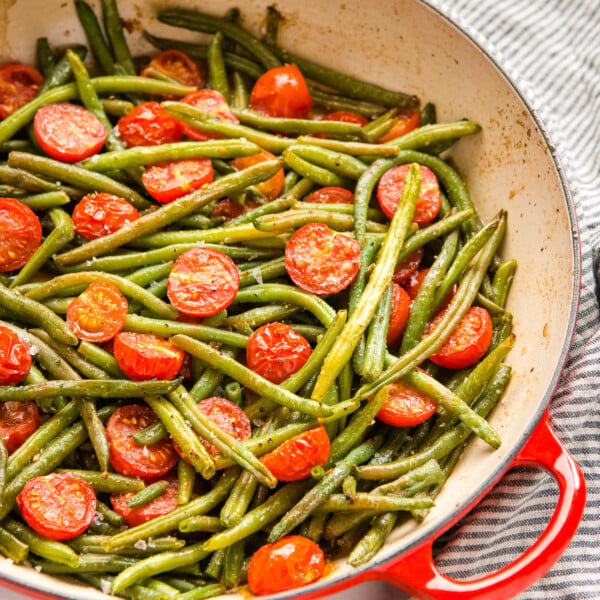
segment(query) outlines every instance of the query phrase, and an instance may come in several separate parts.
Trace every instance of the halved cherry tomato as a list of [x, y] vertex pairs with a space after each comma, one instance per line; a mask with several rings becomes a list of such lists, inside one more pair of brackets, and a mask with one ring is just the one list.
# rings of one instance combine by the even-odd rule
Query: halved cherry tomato
[[39, 427], [40, 421], [40, 416], [36, 404], [30, 401], [21, 402], [15, 401], [8, 401], [0, 404], [0, 436], [9, 454], [11, 454], [24, 443], [27, 438]]
[[[251, 424], [247, 416], [242, 409], [232, 402], [226, 399], [218, 397], [212, 397], [198, 402], [199, 408], [221, 429], [238, 440], [250, 439], [251, 435]], [[212, 444], [202, 438], [202, 442], [209, 454], [214, 456], [219, 454], [219, 450]]]
[[128, 310], [128, 303], [117, 287], [109, 283], [98, 282], [92, 284], [81, 294], [69, 304], [67, 311], [67, 323], [72, 331], [79, 339], [91, 342], [102, 342], [111, 339], [120, 332], [125, 322]]
[[392, 305], [390, 315], [390, 320], [387, 335], [387, 346], [394, 346], [400, 339], [406, 327], [410, 313], [411, 299], [405, 290], [397, 284], [393, 284], [393, 292]]
[[96, 193], [85, 195], [75, 207], [72, 214], [73, 225], [76, 232], [88, 240], [99, 238], [115, 232], [127, 224], [138, 219], [139, 215], [138, 210], [123, 198], [107, 193]]
[[200, 247], [196, 247], [185, 252], [178, 257], [168, 278], [168, 289], [167, 294], [171, 302], [179, 311], [190, 315], [203, 317], [215, 314], [230, 305], [239, 290], [239, 272], [231, 258], [216, 250]]
[[411, 254], [398, 265], [394, 273], [393, 278], [393, 282], [403, 286], [417, 271], [423, 257], [424, 251], [423, 247], [420, 247]]
[[[421, 187], [412, 221], [418, 225], [422, 226], [429, 223], [438, 215], [441, 204], [440, 188], [435, 174], [428, 168], [421, 165]], [[379, 181], [377, 192], [379, 203], [383, 211], [388, 217], [392, 218], [401, 197], [405, 178], [411, 165], [400, 165], [387, 170]]]
[[272, 117], [295, 118], [305, 118], [313, 108], [313, 101], [303, 76], [297, 66], [293, 64], [271, 69], [264, 73], [256, 82], [251, 93], [250, 104], [255, 111]]
[[38, 70], [31, 66], [20, 64], [5, 64], [0, 67], [0, 119], [4, 119], [17, 110], [35, 98], [44, 83], [44, 77]]
[[264, 545], [253, 555], [248, 568], [248, 582], [250, 590], [253, 594], [260, 595], [273, 594], [306, 585], [322, 577], [324, 570], [324, 553], [315, 542], [302, 536], [294, 535], [281, 538], [273, 544]]
[[[440, 366], [453, 369], [461, 369], [474, 364], [484, 356], [490, 346], [493, 330], [491, 319], [486, 309], [479, 307], [471, 307], [467, 312], [456, 328], [439, 350], [429, 357], [431, 361]], [[430, 323], [425, 333], [432, 331], [444, 314], [440, 312]]]
[[325, 429], [322, 425], [292, 437], [284, 442], [274, 450], [264, 455], [261, 460], [277, 479], [281, 481], [295, 481], [304, 479], [310, 476], [311, 469], [317, 465], [322, 466], [328, 461], [330, 449], [330, 441]]
[[421, 423], [425, 421], [434, 414], [437, 409], [438, 405], [433, 399], [411, 386], [399, 380], [387, 386], [388, 392], [388, 398], [378, 413], [377, 418], [386, 424], [399, 427], [410, 427]]
[[350, 285], [356, 276], [360, 265], [360, 247], [359, 243], [346, 235], [336, 232], [325, 224], [311, 223], [299, 228], [286, 245], [285, 252], [285, 264], [288, 274], [297, 286], [309, 292], [322, 295], [336, 293]]
[[318, 189], [310, 194], [306, 199], [307, 202], [312, 203], [337, 203], [350, 204], [354, 203], [354, 194], [349, 190], [339, 187], [331, 186], [329, 187], [325, 187]]
[[395, 122], [391, 129], [378, 139], [376, 143], [384, 143], [386, 142], [404, 135], [420, 126], [420, 111], [406, 111], [401, 113], [395, 118]]
[[178, 348], [168, 341], [155, 335], [130, 332], [120, 332], [114, 339], [114, 355], [122, 371], [131, 379], [141, 381], [154, 379], [165, 380], [172, 380], [177, 376], [182, 366], [185, 352]]
[[71, 539], [83, 533], [89, 526], [95, 516], [97, 500], [94, 491], [90, 485], [79, 477], [72, 473], [64, 472], [35, 477], [27, 482], [17, 499], [17, 503], [23, 517], [30, 527], [42, 536], [55, 540], [62, 540]]
[[30, 371], [32, 361], [28, 346], [15, 332], [5, 326], [0, 326], [0, 385], [14, 385], [20, 383]]
[[[282, 167], [273, 177], [254, 186], [267, 197], [269, 201], [274, 199], [278, 196], [282, 189], [284, 184], [284, 172]], [[242, 170], [254, 165], [267, 161], [274, 160], [278, 160], [275, 156], [269, 152], [263, 149], [261, 152], [251, 156], [235, 158], [231, 163], [232, 167], [237, 170]]]
[[247, 200], [243, 205], [229, 198], [225, 198], [216, 204], [211, 213], [211, 217], [225, 217], [226, 221], [239, 216], [258, 206], [256, 203]]
[[279, 384], [301, 368], [309, 357], [313, 350], [307, 340], [288, 325], [280, 322], [273, 322], [262, 326], [255, 330], [249, 338], [246, 352], [248, 368], [274, 383]]
[[184, 85], [199, 88], [203, 86], [203, 77], [195, 63], [185, 53], [178, 50], [171, 49], [162, 52], [152, 58], [148, 65], [140, 72], [140, 76], [147, 76], [147, 69], [152, 68], [162, 72]]
[[181, 123], [170, 115], [156, 102], [146, 102], [137, 106], [128, 114], [120, 118], [117, 126], [120, 137], [127, 147], [131, 147], [172, 143], [181, 141], [183, 136]]
[[343, 122], [356, 124], [362, 126], [363, 126], [369, 123], [369, 120], [365, 117], [359, 114], [349, 111], [337, 111], [328, 114], [322, 117], [322, 120]]
[[161, 203], [167, 203], [198, 189], [212, 182], [213, 178], [213, 171], [211, 159], [201, 158], [156, 163], [146, 168], [142, 176], [142, 183], [151, 196]]
[[[109, 497], [114, 510], [119, 514], [123, 516], [126, 524], [130, 527], [134, 527], [153, 519], [173, 512], [178, 506], [178, 479], [173, 475], [168, 475], [162, 479], [169, 481], [169, 486], [161, 495], [147, 503], [143, 505], [135, 507], [129, 507], [127, 503], [135, 494], [134, 492], [113, 494]], [[154, 483], [154, 481], [148, 481], [147, 484]]]
[[[415, 299], [424, 280], [430, 269], [426, 268], [427, 269], [422, 269], [413, 274], [405, 281], [404, 288], [412, 300]], [[457, 290], [457, 284], [454, 284], [451, 288], [443, 302], [440, 304], [439, 311], [444, 310], [449, 304]]]
[[42, 149], [51, 157], [66, 162], [75, 162], [89, 157], [97, 153], [103, 146], [107, 136], [107, 131], [99, 119], [92, 113], [83, 107], [67, 103], [57, 103], [43, 106], [37, 111], [34, 120], [34, 130], [35, 136]]
[[6, 272], [18, 269], [25, 265], [41, 244], [42, 236], [42, 231], [39, 219], [28, 206], [12, 198], [0, 198], [0, 272]]
[[[219, 120], [226, 121], [239, 125], [239, 121], [231, 110], [226, 100], [222, 94], [215, 90], [203, 89], [186, 96], [180, 101], [196, 108], [214, 118]], [[182, 127], [186, 136], [193, 140], [202, 141], [213, 139], [222, 139], [226, 137], [219, 133], [204, 131], [190, 125], [182, 123]]]
[[117, 409], [110, 418], [107, 424], [106, 431], [109, 442], [109, 458], [111, 464], [117, 472], [125, 475], [147, 479], [153, 479], [162, 477], [175, 466], [179, 458], [170, 438], [165, 438], [154, 444], [147, 446], [137, 444], [133, 438], [135, 434], [158, 420], [157, 416], [148, 406], [140, 405], [127, 405]]

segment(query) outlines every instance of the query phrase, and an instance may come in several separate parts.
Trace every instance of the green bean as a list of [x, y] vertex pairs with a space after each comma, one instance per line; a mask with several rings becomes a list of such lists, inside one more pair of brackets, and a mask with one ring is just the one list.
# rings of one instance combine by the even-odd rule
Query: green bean
[[379, 303], [376, 311], [369, 325], [368, 330], [367, 339], [365, 345], [365, 357], [363, 365], [363, 375], [366, 379], [371, 380], [379, 376], [383, 369], [384, 365], [384, 357], [387, 347], [387, 335], [389, 326], [393, 296], [393, 286], [391, 283], [386, 289]]
[[226, 588], [230, 589], [231, 588], [237, 587], [240, 582], [242, 574], [241, 574], [245, 553], [246, 539], [235, 542], [224, 550], [224, 560], [222, 576], [222, 581]]
[[365, 125], [364, 128], [367, 133], [369, 141], [373, 143], [392, 129], [398, 121], [399, 108], [392, 108], [380, 115], [375, 119]]
[[55, 182], [51, 182], [30, 173], [25, 170], [12, 168], [6, 165], [0, 165], [0, 181], [31, 192], [61, 192], [61, 186]]
[[267, 13], [265, 31], [263, 38], [263, 42], [268, 45], [276, 46], [281, 18], [281, 15], [277, 9], [273, 6], [269, 6], [267, 9]]
[[105, 522], [114, 527], [121, 527], [124, 523], [124, 517], [111, 509], [103, 502], [97, 499], [96, 507], [96, 511]]
[[[259, 483], [257, 479], [247, 471], [242, 471], [231, 492], [221, 510], [219, 519], [221, 524], [225, 527], [231, 527], [240, 522], [249, 507]], [[267, 427], [266, 425], [263, 430]]]
[[[203, 372], [190, 391], [190, 394], [194, 399], [197, 402], [212, 395], [224, 377], [224, 374], [219, 370], [208, 367]], [[230, 348], [222, 347], [221, 352], [235, 358], [237, 354], [237, 350]]]
[[301, 157], [290, 149], [285, 149], [282, 155], [283, 160], [287, 166], [297, 172], [301, 176], [309, 179], [315, 183], [321, 186], [350, 187], [350, 181], [346, 178], [339, 175], [325, 168], [315, 165]]
[[132, 112], [135, 106], [133, 103], [127, 100], [123, 100], [118, 98], [102, 98], [100, 100], [103, 109], [107, 115], [118, 117], [126, 116]]
[[353, 549], [348, 559], [348, 563], [353, 567], [357, 567], [371, 560], [382, 546], [394, 527], [398, 518], [398, 513], [392, 512], [386, 512], [376, 517], [367, 533], [361, 539]]
[[183, 593], [176, 597], [176, 600], [202, 600], [223, 594], [227, 591], [225, 585], [214, 583], [216, 584], [208, 584]]
[[[65, 53], [53, 68], [51, 73], [47, 76], [44, 84], [37, 95], [42, 94], [51, 89], [66, 83], [72, 78], [73, 73], [67, 57], [66, 51]], [[68, 49], [82, 60], [84, 60], [87, 54], [87, 48], [82, 45], [75, 45]]]
[[223, 530], [224, 528], [219, 517], [199, 515], [185, 519], [180, 522], [178, 527], [179, 531], [185, 533], [200, 532], [215, 533]]
[[316, 514], [320, 514], [332, 512], [349, 512], [366, 510], [370, 510], [378, 513], [382, 513], [392, 511], [408, 511], [429, 508], [433, 506], [433, 501], [428, 498], [410, 498], [389, 496], [366, 493], [357, 493], [352, 499], [343, 494], [332, 494], [326, 502], [318, 507], [315, 511]]
[[[147, 587], [137, 585], [121, 592], [121, 596], [130, 600], [166, 600], [166, 596]], [[113, 578], [106, 575], [101, 576], [87, 573], [77, 573], [75, 577], [105, 593], [107, 586], [112, 585]]]
[[308, 84], [308, 88], [315, 105], [319, 106], [329, 112], [342, 111], [350, 111], [368, 117], [372, 117], [380, 114], [386, 109], [379, 104], [353, 98], [324, 91], [318, 87]]
[[[13, 151], [35, 152], [35, 148], [31, 142], [27, 140], [14, 139], [12, 140], [8, 140], [0, 144], [0, 152], [6, 154], [7, 154]], [[2, 185], [2, 193], [6, 195], [17, 195], [23, 192], [16, 188], [10, 188]]]
[[173, 598], [179, 595], [179, 590], [170, 586], [170, 585], [164, 582], [157, 579], [153, 579], [149, 578], [144, 582], [147, 588], [154, 590], [156, 592], [164, 594], [168, 598]]
[[75, 7], [80, 21], [85, 33], [93, 55], [103, 72], [109, 74], [113, 73], [114, 67], [112, 54], [105, 39], [97, 19], [93, 11], [87, 2], [80, 0], [75, 0]]
[[38, 211], [55, 209], [69, 203], [70, 199], [68, 195], [61, 191], [51, 191], [24, 197], [20, 199], [20, 202], [24, 204], [33, 210]]
[[435, 104], [428, 102], [422, 107], [420, 115], [420, 127], [437, 123], [436, 109]]
[[120, 379], [124, 379], [125, 377], [120, 369], [116, 360], [113, 355], [104, 350], [104, 349], [89, 342], [81, 341], [77, 350], [84, 358], [104, 371], [113, 378]]
[[[290, 231], [309, 223], [323, 223], [337, 231], [351, 231], [354, 227], [354, 219], [352, 215], [335, 212], [326, 212], [324, 208], [319, 210], [289, 210], [283, 213], [271, 215], [265, 215], [254, 220], [254, 227], [260, 231], [277, 233]], [[385, 233], [388, 225], [367, 221], [367, 232]]]
[[358, 180], [367, 168], [367, 165], [355, 157], [346, 153], [334, 151], [317, 145], [298, 144], [290, 147], [288, 151], [294, 153], [305, 160], [331, 171], [342, 177], [346, 177], [353, 180]]
[[231, 382], [225, 386], [225, 395], [228, 400], [236, 405], [241, 406], [243, 399], [242, 389], [238, 382]]
[[29, 550], [29, 546], [14, 535], [2, 527], [0, 527], [0, 550], [5, 557], [11, 560], [16, 564], [20, 564], [27, 558]]
[[231, 97], [231, 107], [235, 110], [243, 110], [249, 107], [249, 97], [250, 95], [242, 74], [238, 70], [232, 72], [233, 90]]
[[[123, 548], [119, 549], [119, 553], [124, 556], [130, 555], [135, 556], [141, 556], [155, 554], [166, 551], [172, 551], [180, 549], [185, 545], [185, 541], [172, 536], [164, 536], [166, 537], [149, 538], [141, 543], [138, 543], [129, 548]], [[77, 553], [114, 554], [114, 552], [107, 552], [103, 545], [111, 537], [104, 535], [81, 535], [68, 543]]]
[[223, 34], [219, 30], [212, 38], [209, 44], [207, 58], [209, 73], [209, 84], [210, 88], [221, 93], [228, 103], [231, 98], [231, 91], [228, 80], [222, 50]]
[[218, 550], [214, 552], [208, 564], [204, 570], [205, 575], [212, 578], [216, 580], [220, 580], [224, 562], [224, 550]]
[[354, 156], [383, 157], [392, 157], [397, 155], [400, 150], [394, 147], [381, 144], [374, 144], [362, 142], [337, 140], [333, 139], [308, 136], [299, 136], [296, 140], [297, 144], [316, 146], [321, 147], [336, 152], [343, 153], [347, 155]]
[[73, 567], [50, 561], [35, 561], [34, 567], [39, 567], [42, 573], [57, 575], [60, 574], [71, 574], [80, 572], [87, 573], [117, 573], [136, 563], [136, 559], [127, 557], [114, 555], [94, 554], [79, 554], [79, 566]]
[[41, 37], [37, 39], [36, 46], [37, 59], [41, 71], [45, 78], [49, 77], [55, 66], [53, 54], [47, 38], [45, 37]]
[[509, 260], [498, 266], [494, 275], [492, 286], [493, 295], [492, 300], [499, 306], [503, 308], [505, 306], [508, 295], [517, 266], [516, 260]]
[[223, 326], [227, 327], [231, 327], [239, 331], [250, 330], [266, 323], [274, 321], [280, 321], [288, 318], [299, 312], [300, 308], [298, 307], [280, 304], [267, 304], [269, 305], [260, 306], [235, 315], [229, 316], [223, 321]]
[[133, 508], [142, 506], [154, 500], [163, 494], [169, 486], [169, 482], [165, 480], [159, 481], [150, 484], [141, 490], [128, 500], [127, 501], [128, 508]]
[[291, 191], [279, 198], [250, 210], [243, 214], [228, 221], [228, 226], [240, 225], [241, 224], [253, 222], [256, 218], [266, 215], [285, 211], [295, 205], [297, 201], [297, 197], [293, 191]]
[[101, 0], [102, 11], [104, 20], [105, 28], [116, 62], [122, 66], [127, 74], [134, 75], [136, 71], [134, 66], [132, 57], [125, 38], [122, 22], [117, 7], [116, 0]]
[[196, 214], [182, 219], [177, 222], [177, 225], [183, 227], [207, 229], [216, 226], [223, 224], [225, 221], [225, 217], [208, 217], [201, 214]]
[[6, 488], [7, 478], [7, 474], [8, 452], [4, 442], [0, 437], [0, 509], [2, 504], [2, 500]]
[[179, 505], [184, 505], [190, 502], [193, 492], [195, 481], [195, 469], [187, 461], [180, 459], [177, 466], [178, 484], [178, 492], [177, 497]]
[[113, 473], [104, 473], [96, 471], [90, 471], [75, 469], [65, 469], [59, 468], [56, 472], [69, 472], [76, 475], [91, 485], [97, 493], [118, 493], [139, 492], [146, 488], [143, 480], [136, 478]]
[[[474, 122], [466, 120], [463, 120], [454, 122], [424, 125], [406, 134], [387, 142], [386, 145], [391, 145], [406, 150], [418, 150], [426, 152], [440, 143], [449, 142], [453, 142], [462, 137], [478, 133], [481, 129], [480, 125]], [[441, 160], [436, 158], [434, 162]]]

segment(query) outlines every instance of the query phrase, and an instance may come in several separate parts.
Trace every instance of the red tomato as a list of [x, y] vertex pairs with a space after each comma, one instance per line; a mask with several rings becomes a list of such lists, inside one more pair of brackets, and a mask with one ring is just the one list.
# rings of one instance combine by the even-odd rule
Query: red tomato
[[[173, 475], [163, 478], [169, 481], [169, 487], [159, 496], [153, 500], [143, 505], [131, 508], [127, 503], [135, 494], [135, 492], [112, 494], [110, 497], [111, 503], [115, 511], [124, 517], [126, 524], [130, 527], [134, 527], [153, 519], [170, 513], [178, 507], [178, 479]], [[149, 481], [148, 484], [153, 483]]]
[[251, 93], [250, 103], [253, 110], [271, 117], [294, 118], [305, 118], [313, 108], [313, 101], [303, 76], [296, 65], [291, 64], [271, 69], [264, 73], [256, 82]]
[[239, 216], [258, 206], [257, 204], [251, 201], [247, 201], [243, 205], [229, 198], [225, 198], [216, 204], [211, 213], [211, 217], [225, 217], [226, 221]]
[[311, 193], [306, 199], [307, 202], [312, 203], [333, 203], [354, 204], [354, 194], [349, 190], [339, 187], [331, 186], [321, 188]]
[[[431, 361], [440, 366], [453, 369], [461, 369], [472, 365], [482, 358], [490, 346], [493, 330], [490, 316], [486, 309], [479, 307], [472, 307], [467, 312], [454, 331], [438, 351], [429, 357]], [[428, 326], [426, 333], [432, 331], [444, 314], [439, 312]]]
[[177, 310], [189, 315], [203, 317], [215, 314], [230, 305], [239, 290], [239, 273], [232, 259], [219, 251], [202, 247], [196, 247], [181, 254], [175, 263], [168, 279], [168, 297]]
[[410, 314], [411, 298], [403, 288], [397, 284], [393, 284], [393, 295], [389, 326], [387, 336], [387, 346], [394, 346], [400, 339], [404, 331]]
[[[430, 269], [422, 269], [412, 274], [406, 281], [403, 287], [413, 301], [415, 299], [424, 280]], [[457, 284], [454, 284], [441, 304], [438, 310], [444, 310], [448, 305], [452, 299], [457, 289]]]
[[323, 224], [311, 223], [299, 228], [286, 245], [285, 252], [285, 264], [288, 274], [297, 286], [309, 292], [323, 295], [337, 293], [350, 285], [356, 276], [360, 265], [360, 247], [359, 243], [346, 235], [337, 232]]
[[419, 247], [416, 251], [411, 254], [398, 265], [394, 273], [393, 278], [393, 282], [403, 286], [417, 271], [423, 257], [424, 253], [423, 247]]
[[171, 49], [162, 52], [152, 58], [150, 62], [140, 73], [141, 76], [146, 76], [147, 69], [152, 68], [164, 73], [175, 80], [184, 85], [194, 87], [202, 87], [203, 83], [203, 77], [195, 63], [184, 53], [178, 50]]
[[213, 181], [213, 171], [211, 159], [206, 158], [196, 158], [157, 163], [146, 168], [142, 176], [142, 183], [151, 196], [161, 203], [168, 203], [193, 191], [201, 188]]
[[420, 126], [420, 111], [406, 111], [401, 113], [395, 118], [395, 122], [391, 129], [377, 140], [378, 143], [384, 143], [402, 136]]
[[12, 330], [4, 326], [0, 326], [0, 385], [15, 385], [21, 382], [29, 372], [32, 360], [27, 344]]
[[[199, 408], [221, 429], [238, 440], [243, 440], [250, 439], [251, 435], [251, 424], [248, 418], [242, 409], [232, 402], [226, 399], [218, 397], [212, 397], [198, 402]], [[212, 444], [205, 440], [201, 441], [209, 453], [214, 456], [219, 454], [219, 450]]]
[[128, 303], [117, 287], [109, 283], [98, 282], [92, 284], [81, 294], [69, 304], [67, 311], [67, 323], [72, 331], [79, 339], [91, 342], [102, 342], [113, 338], [123, 327], [128, 311]]
[[264, 545], [253, 555], [248, 568], [248, 584], [252, 593], [258, 595], [272, 594], [306, 585], [322, 577], [324, 570], [324, 553], [315, 542], [301, 536], [295, 535], [282, 538], [273, 544]]
[[277, 479], [281, 481], [295, 481], [305, 479], [310, 476], [311, 469], [317, 465], [323, 466], [329, 457], [330, 447], [330, 441], [325, 429], [322, 425], [292, 437], [284, 442], [274, 450], [264, 455], [261, 460]]
[[363, 126], [369, 123], [369, 120], [365, 117], [359, 114], [352, 112], [343, 110], [330, 113], [322, 117], [322, 120], [343, 122], [356, 124], [362, 126]]
[[[412, 221], [420, 226], [426, 225], [434, 219], [439, 212], [441, 204], [440, 188], [435, 174], [425, 166], [420, 166], [421, 174], [421, 187]], [[410, 166], [406, 164], [394, 167], [383, 174], [379, 182], [377, 192], [379, 203], [383, 211], [388, 217], [392, 218], [402, 195], [404, 182]]]
[[95, 516], [97, 500], [93, 489], [87, 482], [72, 473], [64, 472], [35, 477], [27, 482], [17, 499], [17, 503], [23, 517], [30, 527], [44, 537], [55, 540], [62, 540], [71, 539], [83, 533], [89, 526]]
[[[267, 197], [269, 201], [275, 199], [280, 193], [283, 188], [284, 182], [284, 172], [282, 167], [273, 177], [254, 186]], [[274, 160], [278, 158], [264, 149], [261, 152], [251, 156], [235, 158], [231, 163], [232, 167], [237, 170], [242, 170], [254, 165], [267, 161]]]
[[75, 162], [89, 157], [97, 153], [103, 146], [107, 136], [107, 132], [104, 126], [96, 116], [88, 110], [80, 106], [67, 103], [57, 103], [43, 106], [37, 111], [34, 120], [34, 128], [35, 136], [42, 149], [52, 158], [66, 162]]
[[182, 140], [183, 135], [181, 124], [164, 110], [158, 102], [146, 102], [135, 107], [132, 112], [120, 118], [117, 126], [120, 137], [127, 147], [155, 145], [178, 142]]
[[[221, 93], [215, 90], [203, 89], [185, 96], [181, 101], [198, 109], [213, 118], [224, 121], [239, 124], [239, 120], [231, 110], [226, 100]], [[185, 135], [194, 140], [203, 141], [213, 139], [222, 139], [226, 137], [221, 134], [214, 132], [203, 131], [188, 124], [182, 123], [182, 127]]]
[[152, 445], [146, 446], [137, 444], [133, 438], [136, 433], [144, 429], [158, 420], [155, 414], [148, 406], [140, 405], [127, 405], [117, 409], [110, 418], [107, 424], [106, 431], [110, 448], [109, 453], [110, 463], [117, 472], [125, 475], [147, 479], [153, 479], [163, 477], [177, 463], [179, 458], [170, 439], [166, 438]]
[[30, 401], [21, 402], [13, 401], [8, 401], [0, 404], [0, 436], [9, 454], [11, 454], [24, 443], [27, 438], [39, 427], [40, 421], [39, 413], [36, 404]]
[[421, 423], [425, 421], [434, 414], [437, 409], [438, 405], [433, 399], [400, 380], [388, 385], [388, 398], [378, 413], [377, 418], [386, 424], [399, 427], [410, 427]]
[[42, 229], [38, 218], [28, 206], [12, 198], [0, 198], [0, 272], [6, 272], [18, 269], [25, 265], [41, 244], [42, 238]]
[[181, 369], [185, 353], [168, 341], [155, 335], [130, 332], [120, 332], [114, 339], [114, 355], [122, 371], [131, 379], [141, 381], [154, 379], [165, 380], [171, 380], [175, 378]]
[[124, 199], [118, 196], [107, 193], [96, 193], [85, 195], [75, 207], [72, 214], [73, 225], [76, 232], [85, 238], [91, 240], [105, 236], [115, 232], [127, 224], [138, 219], [139, 215], [137, 209]]
[[38, 70], [28, 65], [16, 64], [8, 64], [0, 66], [0, 119], [4, 119], [36, 97], [40, 89], [44, 83], [44, 77]]

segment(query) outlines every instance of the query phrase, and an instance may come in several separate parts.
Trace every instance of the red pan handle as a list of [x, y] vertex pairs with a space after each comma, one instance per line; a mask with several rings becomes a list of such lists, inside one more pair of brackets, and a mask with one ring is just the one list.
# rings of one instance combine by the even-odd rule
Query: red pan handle
[[551, 426], [547, 412], [509, 468], [531, 466], [547, 470], [557, 481], [559, 488], [559, 496], [556, 508], [546, 528], [532, 546], [513, 562], [496, 572], [475, 580], [463, 581], [454, 580], [440, 573], [433, 562], [432, 551], [433, 539], [376, 570], [375, 576], [389, 582], [423, 600], [504, 600], [514, 596], [531, 585], [548, 571], [566, 549], [578, 526], [584, 509], [586, 495], [584, 478], [580, 468], [558, 439]]

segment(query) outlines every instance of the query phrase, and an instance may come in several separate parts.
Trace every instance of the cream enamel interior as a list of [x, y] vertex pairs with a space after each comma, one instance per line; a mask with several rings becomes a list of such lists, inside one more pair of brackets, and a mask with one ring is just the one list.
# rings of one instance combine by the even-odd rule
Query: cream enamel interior
[[[578, 274], [578, 250], [571, 216], [556, 165], [535, 120], [510, 83], [478, 47], [429, 7], [410, 0], [379, 0], [367, 9], [361, 0], [336, 0], [308, 2], [301, 0], [280, 0], [276, 5], [286, 18], [280, 35], [283, 46], [340, 70], [395, 89], [408, 91], [436, 104], [440, 122], [468, 117], [482, 124], [483, 132], [458, 144], [451, 154], [467, 184], [484, 221], [504, 207], [509, 213], [509, 231], [502, 255], [517, 258], [519, 266], [510, 299], [518, 341], [508, 360], [515, 373], [506, 397], [491, 418], [503, 437], [503, 446], [494, 453], [479, 441], [472, 444], [423, 525], [395, 531], [383, 553], [400, 553], [444, 525], [468, 493], [473, 499], [493, 474], [501, 473], [540, 417], [558, 377], [568, 342], [578, 286], [571, 284]], [[0, 62], [11, 60], [32, 61], [36, 37], [47, 36], [52, 45], [84, 41], [70, 0], [0, 0]], [[168, 5], [199, 9], [221, 15], [231, 5], [241, 6], [245, 24], [256, 32], [261, 28], [268, 0], [246, 0], [241, 3], [228, 0], [137, 2], [119, 0], [122, 16], [136, 25], [130, 41], [136, 52], [150, 52], [137, 33], [140, 24], [161, 36], [202, 41], [203, 36], [161, 25], [152, 17], [158, 7]], [[0, 576], [64, 597], [98, 598], [107, 596], [19, 568], [0, 560]], [[342, 563], [328, 576], [331, 581], [347, 576], [352, 571]]]

